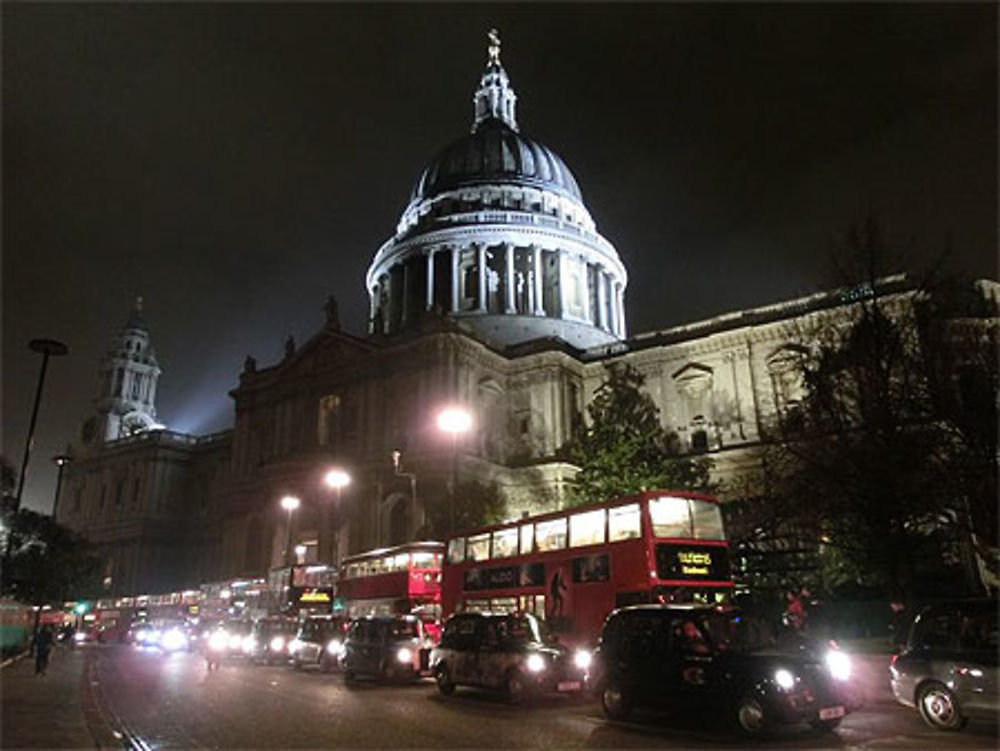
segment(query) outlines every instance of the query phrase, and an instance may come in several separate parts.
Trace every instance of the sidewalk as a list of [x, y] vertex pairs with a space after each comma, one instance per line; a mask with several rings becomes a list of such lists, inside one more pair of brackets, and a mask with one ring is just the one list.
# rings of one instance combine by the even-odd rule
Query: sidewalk
[[0, 695], [2, 699], [2, 714], [0, 718], [0, 745], [5, 749], [32, 748], [94, 748], [98, 746], [88, 727], [81, 702], [82, 682], [86, 657], [83, 650], [53, 649], [46, 676], [34, 675], [34, 661], [29, 657], [18, 660], [0, 670]]

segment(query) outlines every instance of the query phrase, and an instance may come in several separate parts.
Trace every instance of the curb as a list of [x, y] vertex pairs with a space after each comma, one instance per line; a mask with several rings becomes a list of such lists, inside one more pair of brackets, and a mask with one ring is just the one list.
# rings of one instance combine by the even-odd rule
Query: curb
[[30, 656], [30, 651], [23, 651], [7, 659], [0, 663], [0, 669], [5, 668], [24, 658]]

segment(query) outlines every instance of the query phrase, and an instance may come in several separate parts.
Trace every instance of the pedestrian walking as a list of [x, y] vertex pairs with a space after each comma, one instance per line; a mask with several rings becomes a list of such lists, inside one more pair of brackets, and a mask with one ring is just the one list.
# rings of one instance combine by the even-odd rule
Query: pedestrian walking
[[35, 675], [45, 675], [47, 668], [50, 654], [54, 640], [52, 632], [49, 626], [45, 624], [36, 634], [33, 640], [33, 647], [35, 659]]

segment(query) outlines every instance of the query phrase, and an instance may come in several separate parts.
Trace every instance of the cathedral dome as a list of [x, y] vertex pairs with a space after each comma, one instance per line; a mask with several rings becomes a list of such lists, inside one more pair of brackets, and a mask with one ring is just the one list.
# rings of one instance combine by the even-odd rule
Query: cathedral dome
[[446, 191], [478, 183], [506, 183], [556, 191], [581, 202], [582, 196], [576, 180], [562, 159], [548, 147], [519, 133], [506, 122], [495, 117], [482, 121], [475, 131], [453, 142], [440, 152], [423, 171], [411, 195], [411, 201], [431, 198]]
[[417, 324], [428, 312], [436, 310], [471, 327], [492, 342], [505, 346], [545, 338], [558, 338], [580, 349], [606, 345], [625, 338], [624, 294], [628, 275], [613, 245], [601, 236], [583, 201], [578, 183], [564, 162], [552, 149], [520, 133], [516, 117], [517, 96], [499, 59], [500, 42], [495, 30], [490, 30], [487, 64], [472, 99], [474, 109], [471, 130], [440, 151], [420, 174], [394, 234], [377, 251], [365, 278], [371, 305], [371, 331], [392, 334]]

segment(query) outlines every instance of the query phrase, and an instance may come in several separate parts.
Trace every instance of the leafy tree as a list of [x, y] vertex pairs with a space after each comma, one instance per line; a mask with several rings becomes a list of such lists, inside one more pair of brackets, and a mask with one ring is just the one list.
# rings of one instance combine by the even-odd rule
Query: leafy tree
[[[820, 330], [802, 333], [813, 349], [799, 364], [806, 395], [799, 407], [779, 415], [772, 443], [762, 451], [767, 489], [758, 513], [769, 518], [772, 534], [776, 526], [812, 540], [825, 563], [827, 584], [873, 586], [889, 595], [913, 600], [922, 584], [933, 582], [949, 586], [973, 569], [966, 553], [974, 530], [979, 533], [980, 563], [996, 543], [996, 329], [984, 318], [966, 319], [964, 328], [954, 329], [954, 312], [940, 286], [920, 285], [904, 289], [878, 282], [881, 266], [890, 255], [877, 225], [872, 220], [850, 233], [843, 269], [855, 269], [863, 284], [847, 287], [847, 299], [852, 302], [847, 323], [835, 320]], [[995, 570], [995, 555], [987, 570]]]
[[100, 592], [101, 561], [90, 552], [90, 546], [85, 539], [55, 522], [50, 516], [23, 509], [14, 513], [9, 506], [3, 514], [4, 546], [10, 545], [3, 578], [3, 593], [29, 604], [59, 603], [71, 599], [94, 596]]
[[682, 457], [677, 437], [666, 432], [660, 424], [658, 409], [650, 396], [641, 390], [646, 378], [629, 364], [623, 366], [609, 365], [607, 379], [597, 390], [592, 401], [588, 406], [589, 424], [578, 425], [568, 446], [568, 459], [579, 467], [572, 499], [577, 503], [605, 500], [647, 489], [664, 488], [709, 491], [713, 488], [709, 478], [712, 462], [708, 457]]
[[476, 481], [460, 481], [456, 484], [453, 500], [446, 487], [441, 488], [442, 492], [433, 494], [442, 500], [440, 502], [428, 504], [426, 512], [427, 539], [442, 539], [451, 532], [475, 528], [503, 521], [506, 510], [506, 500], [496, 483], [484, 483]]

